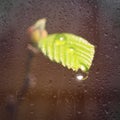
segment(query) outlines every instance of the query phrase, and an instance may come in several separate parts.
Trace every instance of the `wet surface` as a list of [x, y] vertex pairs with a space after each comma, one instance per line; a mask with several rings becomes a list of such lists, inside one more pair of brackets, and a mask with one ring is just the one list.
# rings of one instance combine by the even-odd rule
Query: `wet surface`
[[[0, 3], [0, 120], [120, 120], [120, 81], [119, 83], [120, 76], [120, 64], [119, 60], [120, 56], [119, 52], [120, 50], [120, 37], [119, 33], [120, 29], [120, 0], [100, 0], [102, 1], [94, 0], [72, 0], [68, 1], [66, 0], [62, 1], [58, 0], [40, 0], [42, 1], [34, 0], [21, 0], [17, 1], [13, 0], [1, 0]], [[27, 45], [28, 41], [26, 34], [26, 29], [31, 25], [37, 20], [44, 17], [48, 19], [47, 25], [47, 29], [49, 33], [61, 32], [68, 32], [77, 34], [82, 36], [87, 39], [96, 46], [96, 53], [93, 66], [90, 71], [88, 79], [84, 81], [80, 81], [76, 79], [76, 73], [48, 60], [47, 58], [40, 53], [34, 56], [31, 66], [30, 73], [31, 80], [26, 81], [26, 70], [28, 54]]]

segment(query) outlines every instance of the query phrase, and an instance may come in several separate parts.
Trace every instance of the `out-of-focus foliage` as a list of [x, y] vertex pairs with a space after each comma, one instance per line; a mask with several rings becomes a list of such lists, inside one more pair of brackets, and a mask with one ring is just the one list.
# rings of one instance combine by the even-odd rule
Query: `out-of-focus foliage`
[[39, 47], [45, 55], [49, 57], [50, 59], [50, 60], [54, 61], [58, 63], [60, 63], [64, 66], [67, 66], [70, 70], [70, 68], [76, 71], [79, 69], [80, 69], [84, 72], [87, 72], [91, 66], [94, 55], [95, 49], [94, 51], [94, 46], [87, 41], [81, 37], [79, 37], [73, 34], [65, 33], [58, 34], [60, 33], [56, 34], [53, 34], [49, 35], [43, 39], [39, 41]]

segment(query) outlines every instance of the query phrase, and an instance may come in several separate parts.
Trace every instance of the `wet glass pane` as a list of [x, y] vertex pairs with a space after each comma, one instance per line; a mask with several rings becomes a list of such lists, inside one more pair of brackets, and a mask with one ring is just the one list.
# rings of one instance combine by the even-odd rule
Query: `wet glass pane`
[[[16, 0], [0, 0], [0, 120], [119, 120], [120, 118], [120, 71], [120, 52], [120, 0]], [[89, 76], [87, 80], [81, 81], [78, 79], [80, 76], [79, 72], [74, 72], [56, 63], [51, 61], [41, 53], [35, 55], [31, 62], [29, 70], [29, 79], [26, 71], [30, 58], [29, 53], [27, 47], [29, 41], [26, 30], [30, 26], [36, 21], [41, 18], [47, 18], [47, 23], [46, 28], [49, 34], [50, 33], [66, 32], [75, 34], [85, 38], [91, 43], [96, 46], [96, 51], [95, 56], [92, 67], [89, 72]]]

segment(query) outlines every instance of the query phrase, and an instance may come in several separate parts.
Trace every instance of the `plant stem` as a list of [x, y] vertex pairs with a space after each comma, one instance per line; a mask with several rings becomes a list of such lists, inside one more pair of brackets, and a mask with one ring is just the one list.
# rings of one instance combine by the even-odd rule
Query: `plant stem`
[[29, 88], [30, 84], [30, 78], [29, 74], [30, 76], [31, 64], [33, 59], [35, 55], [36, 52], [37, 54], [37, 52], [36, 48], [34, 48], [30, 45], [28, 45], [28, 55], [26, 63], [25, 74], [24, 82], [21, 88], [18, 92], [16, 96], [16, 97], [12, 95], [8, 96], [7, 105], [6, 104], [6, 109], [8, 113], [8, 116], [10, 120], [16, 120], [17, 118], [16, 119], [17, 115], [18, 107], [21, 103], [23, 99], [23, 98], [26, 94]]

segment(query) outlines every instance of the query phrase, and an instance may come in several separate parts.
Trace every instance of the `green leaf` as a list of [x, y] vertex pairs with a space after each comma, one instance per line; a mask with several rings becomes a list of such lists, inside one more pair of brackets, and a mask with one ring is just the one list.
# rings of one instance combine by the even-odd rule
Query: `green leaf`
[[54, 34], [50, 34], [45, 38], [40, 40], [38, 44], [38, 46], [43, 53], [45, 55], [51, 60], [61, 64], [65, 67], [66, 65], [66, 67], [75, 71], [79, 71], [77, 70], [81, 69], [81, 71], [86, 72], [90, 69], [94, 56], [95, 51], [95, 47], [86, 40], [84, 38], [77, 36], [73, 34], [65, 33], [58, 33]]

